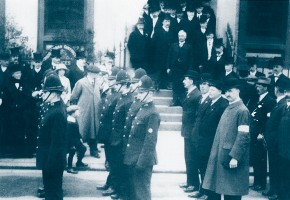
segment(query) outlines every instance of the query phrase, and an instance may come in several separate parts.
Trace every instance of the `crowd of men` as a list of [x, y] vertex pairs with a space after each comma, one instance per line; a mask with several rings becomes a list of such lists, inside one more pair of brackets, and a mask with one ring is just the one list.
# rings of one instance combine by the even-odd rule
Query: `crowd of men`
[[[173, 88], [173, 100], [170, 106], [182, 106], [182, 127], [181, 134], [184, 139], [184, 151], [186, 167], [186, 183], [179, 185], [190, 198], [215, 200], [224, 195], [224, 199], [240, 199], [249, 191], [249, 167], [253, 165], [254, 179], [253, 190], [260, 191], [270, 199], [290, 199], [290, 171], [289, 124], [290, 80], [283, 74], [284, 60], [279, 57], [272, 58], [269, 65], [272, 69], [272, 74], [268, 76], [257, 70], [258, 62], [257, 58], [248, 58], [248, 62], [244, 65], [235, 66], [234, 58], [227, 55], [222, 39], [215, 38], [215, 16], [207, 1], [158, 1], [150, 0], [144, 7], [143, 17], [138, 20], [135, 30], [129, 35], [128, 46], [132, 66], [134, 70], [134, 77], [130, 77], [126, 71], [113, 66], [113, 54], [108, 52], [100, 64], [87, 63], [84, 51], [77, 51], [75, 61], [71, 66], [65, 66], [61, 61], [61, 51], [56, 49], [50, 51], [50, 58], [44, 61], [41, 53], [34, 53], [30, 66], [23, 63], [18, 48], [12, 48], [10, 54], [1, 53], [0, 58], [0, 152], [2, 157], [32, 157], [36, 152], [37, 158], [37, 165], [43, 172], [43, 181], [44, 189], [39, 189], [39, 195], [49, 199], [62, 199], [62, 176], [66, 165], [68, 173], [77, 173], [73, 167], [73, 156], [77, 155], [76, 167], [89, 167], [81, 161], [87, 149], [84, 143], [88, 144], [91, 156], [99, 158], [98, 142], [104, 144], [107, 168], [109, 172], [105, 185], [96, 186], [98, 190], [103, 190], [102, 195], [116, 199], [147, 200], [151, 199], [150, 185], [153, 166], [157, 164], [156, 146], [160, 117], [153, 102], [153, 91], [157, 91], [161, 88]], [[270, 188], [265, 192], [267, 183], [267, 161], [269, 165]]]

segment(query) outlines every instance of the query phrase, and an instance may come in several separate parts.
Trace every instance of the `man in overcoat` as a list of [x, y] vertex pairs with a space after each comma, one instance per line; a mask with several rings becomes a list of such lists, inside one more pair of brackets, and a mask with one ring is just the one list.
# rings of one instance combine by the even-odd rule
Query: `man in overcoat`
[[193, 65], [192, 50], [192, 46], [186, 42], [186, 39], [187, 35], [185, 31], [181, 30], [180, 32], [179, 30], [178, 36], [179, 42], [171, 45], [169, 51], [167, 61], [167, 72], [172, 78], [172, 82], [173, 100], [171, 104], [171, 106], [176, 106], [180, 105], [183, 100], [185, 93], [184, 88], [182, 84], [184, 74], [190, 69], [192, 69]]
[[290, 169], [289, 171], [290, 165], [290, 144], [289, 146], [290, 140], [289, 134], [290, 124], [290, 83], [289, 78], [286, 82], [285, 86], [286, 100], [286, 104], [283, 108], [283, 111], [279, 127], [278, 134], [278, 145], [279, 167], [279, 172], [281, 179], [281, 183], [279, 195], [279, 199], [283, 200], [287, 200], [290, 199]]
[[284, 93], [285, 91], [285, 86], [287, 86], [287, 81], [286, 83], [285, 79], [279, 79], [275, 84], [275, 86], [276, 104], [272, 111], [271, 111], [269, 119], [267, 120], [264, 137], [267, 145], [269, 165], [269, 178], [270, 186], [268, 191], [264, 191], [262, 194], [269, 197], [269, 199], [274, 200], [280, 198], [278, 197], [280, 190], [280, 181], [281, 179], [279, 171], [279, 167], [278, 162], [279, 164], [278, 147], [278, 130], [279, 126], [278, 126], [281, 120], [283, 111], [286, 105], [286, 98]]
[[92, 65], [90, 65], [85, 68], [87, 75], [83, 78], [78, 81], [75, 86], [72, 92], [71, 99], [71, 103], [79, 106], [80, 111], [80, 115], [78, 120], [80, 132], [82, 136], [84, 142], [88, 143], [90, 148], [90, 155], [94, 157], [99, 158], [98, 150], [97, 145], [99, 126], [99, 106], [101, 102], [99, 83], [100, 79], [99, 74], [101, 72], [99, 68]]
[[37, 155], [37, 164], [42, 170], [43, 181], [45, 190], [45, 200], [62, 200], [63, 198], [62, 184], [63, 178], [63, 172], [65, 168], [66, 164], [67, 139], [66, 130], [67, 123], [66, 108], [61, 98], [61, 94], [63, 90], [63, 87], [57, 75], [53, 75], [48, 76], [43, 88], [44, 93], [42, 97], [44, 102], [48, 104], [46, 109], [41, 117], [41, 121], [39, 127], [39, 135]]
[[184, 86], [187, 90], [187, 95], [183, 102], [182, 107], [183, 110], [182, 115], [182, 121], [181, 136], [184, 137], [184, 156], [186, 167], [186, 172], [187, 178], [186, 183], [181, 184], [180, 187], [184, 189], [185, 191], [192, 192], [198, 189], [199, 185], [199, 181], [198, 172], [197, 166], [193, 158], [194, 157], [193, 144], [190, 137], [193, 126], [195, 120], [194, 116], [198, 109], [200, 100], [201, 98], [201, 94], [198, 88], [197, 89], [198, 82], [200, 78], [199, 73], [195, 71], [189, 70], [184, 76], [183, 82]]
[[77, 81], [84, 77], [85, 73], [84, 69], [86, 64], [86, 59], [85, 52], [83, 51], [78, 51], [76, 52], [75, 63], [72, 64], [69, 69], [68, 77], [70, 81], [71, 87], [73, 89]]
[[129, 137], [124, 156], [124, 164], [131, 168], [129, 176], [130, 184], [130, 199], [139, 200], [151, 200], [151, 182], [152, 172], [153, 166], [157, 164], [157, 158], [156, 147], [158, 134], [158, 130], [160, 123], [160, 117], [156, 108], [153, 102], [153, 83], [150, 77], [146, 75], [140, 79], [140, 86], [138, 90], [137, 98], [144, 103], [137, 114], [133, 121]]
[[240, 84], [238, 79], [230, 79], [226, 82], [225, 95], [229, 102], [229, 106], [225, 110], [221, 118], [217, 128], [207, 167], [203, 184], [203, 188], [210, 191], [209, 199], [215, 199], [220, 200], [223, 194], [225, 200], [233, 199], [236, 200], [240, 200], [242, 196], [248, 194], [249, 186], [249, 159], [250, 137], [249, 129], [250, 121], [250, 115], [248, 110], [239, 97], [239, 90]]

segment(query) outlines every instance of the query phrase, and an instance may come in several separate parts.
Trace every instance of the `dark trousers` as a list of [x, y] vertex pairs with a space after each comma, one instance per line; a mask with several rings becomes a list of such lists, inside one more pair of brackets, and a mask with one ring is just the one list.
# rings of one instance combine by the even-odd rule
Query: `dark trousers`
[[43, 169], [42, 172], [43, 180], [45, 191], [45, 200], [63, 200], [62, 179], [63, 181], [63, 169], [48, 170]]
[[[221, 200], [221, 194], [218, 194], [214, 192], [210, 191], [208, 191], [208, 200]], [[241, 200], [241, 196], [240, 196], [224, 195], [224, 200]]]
[[280, 171], [279, 169], [281, 184], [281, 188], [279, 194], [279, 199], [284, 200], [289, 200], [290, 198], [290, 159], [286, 159], [286, 158], [281, 157], [279, 158], [280, 162]]
[[274, 194], [278, 194], [280, 186], [279, 168], [280, 163], [278, 153], [278, 148], [273, 147], [275, 148], [271, 149], [268, 150], [269, 164], [269, 169], [270, 187], [270, 192]]
[[207, 191], [202, 188], [202, 184], [204, 179], [207, 166], [209, 157], [211, 155], [207, 154], [209, 155], [201, 155], [199, 152], [198, 157], [198, 166], [200, 167], [198, 167], [200, 174], [201, 178], [201, 182], [199, 190], [202, 193], [208, 194], [205, 192]]
[[104, 149], [106, 160], [108, 163], [109, 168], [107, 169], [109, 169], [109, 173], [107, 177], [106, 184], [115, 189], [114, 186], [114, 182], [116, 186], [116, 179], [112, 171], [112, 158], [113, 156], [112, 151], [112, 147], [107, 143], [104, 144]]
[[129, 171], [128, 175], [129, 185], [129, 199], [132, 200], [151, 200], [151, 183], [152, 171], [153, 167], [152, 166], [144, 168], [138, 168], [130, 166], [129, 168], [128, 166]]
[[195, 148], [196, 144], [195, 146], [192, 141], [188, 138], [184, 138], [184, 151], [186, 168], [187, 180], [187, 184], [188, 186], [192, 186], [199, 187], [200, 183], [199, 179], [197, 157], [197, 149]]
[[254, 185], [261, 185], [262, 187], [266, 187], [267, 171], [267, 152], [264, 147], [262, 142], [258, 141], [254, 143], [252, 153], [253, 158], [252, 158], [254, 174]]
[[185, 97], [185, 89], [183, 83], [183, 78], [184, 73], [181, 71], [176, 70], [172, 70], [172, 73], [171, 71], [170, 75], [172, 78], [172, 84], [173, 98], [173, 102], [177, 104], [181, 104], [181, 103]]
[[77, 162], [81, 162], [84, 156], [87, 149], [81, 141], [78, 142], [74, 145], [75, 146], [70, 148], [69, 153], [67, 164], [70, 169], [72, 166], [73, 158], [76, 152], [77, 154]]
[[117, 192], [120, 195], [126, 195], [127, 181], [125, 165], [123, 163], [122, 144], [117, 146], [111, 146], [111, 151], [112, 155], [111, 160], [111, 171], [112, 175], [116, 178], [114, 184], [113, 182], [113, 187]]

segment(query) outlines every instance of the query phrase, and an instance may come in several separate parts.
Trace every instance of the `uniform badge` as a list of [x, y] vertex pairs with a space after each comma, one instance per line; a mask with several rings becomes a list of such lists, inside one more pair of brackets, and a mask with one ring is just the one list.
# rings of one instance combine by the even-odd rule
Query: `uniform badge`
[[151, 128], [149, 128], [148, 131], [149, 133], [153, 133], [153, 129]]

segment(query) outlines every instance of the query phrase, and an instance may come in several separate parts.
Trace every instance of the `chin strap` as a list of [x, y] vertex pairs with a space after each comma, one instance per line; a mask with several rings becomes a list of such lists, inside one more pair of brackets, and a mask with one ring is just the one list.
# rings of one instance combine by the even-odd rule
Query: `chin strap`
[[49, 98], [52, 93], [50, 92], [46, 99], [42, 101], [45, 102], [46, 102], [48, 98]]
[[144, 101], [147, 97], [149, 95], [149, 91], [148, 91], [144, 98], [140, 101], [143, 102], [144, 102]]

